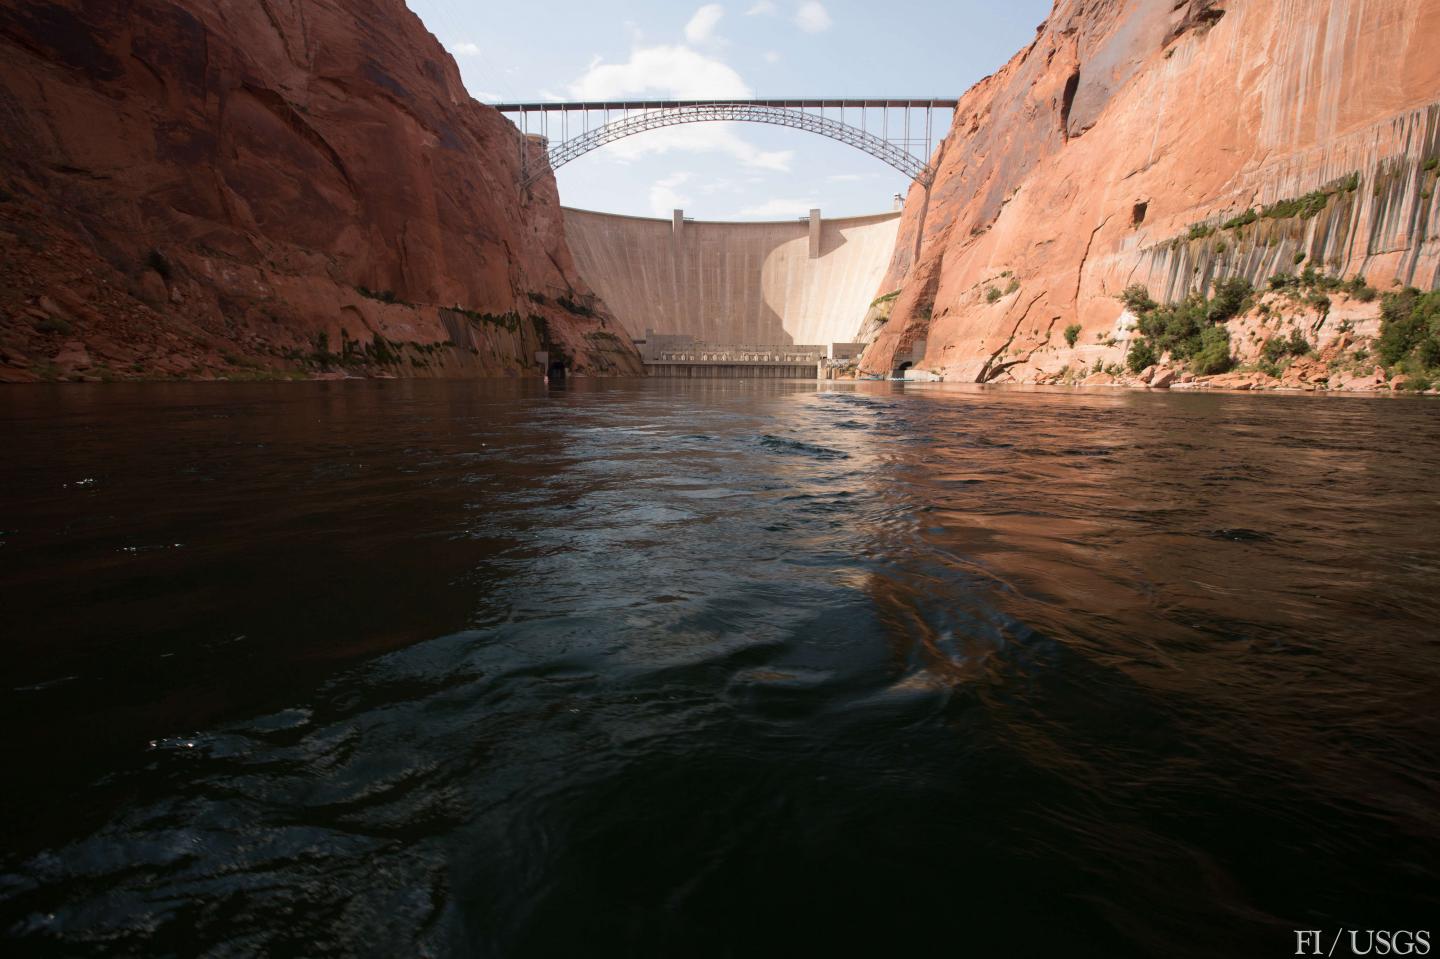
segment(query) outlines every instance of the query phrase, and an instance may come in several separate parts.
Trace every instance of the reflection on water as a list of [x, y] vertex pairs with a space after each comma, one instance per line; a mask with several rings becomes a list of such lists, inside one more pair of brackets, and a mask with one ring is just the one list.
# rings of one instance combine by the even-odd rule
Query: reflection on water
[[28, 953], [230, 955], [734, 955], [927, 947], [983, 955], [1291, 955], [1295, 928], [1416, 928], [1434, 919], [1440, 839], [1437, 768], [1440, 407], [1423, 401], [1001, 391], [720, 381], [580, 384], [547, 393], [535, 384], [379, 383], [71, 387], [6, 391], [0, 551], [7, 647], [0, 698], [6, 766], [0, 928]]

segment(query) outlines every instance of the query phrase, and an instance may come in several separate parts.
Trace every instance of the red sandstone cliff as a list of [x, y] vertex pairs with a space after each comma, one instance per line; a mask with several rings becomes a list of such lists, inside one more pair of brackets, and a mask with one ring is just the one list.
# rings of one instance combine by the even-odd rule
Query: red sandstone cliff
[[[938, 156], [938, 176], [929, 197], [919, 186], [910, 192], [893, 263], [880, 292], [900, 291], [861, 368], [881, 373], [912, 357], [916, 365], [955, 380], [1053, 380], [1064, 371], [1123, 361], [1133, 325], [1116, 295], [1129, 284], [1144, 283], [1157, 300], [1176, 300], [1225, 276], [1241, 275], [1257, 283], [1302, 261], [1330, 274], [1363, 275], [1383, 291], [1399, 284], [1440, 286], [1440, 212], [1435, 159], [1440, 148], [1440, 0], [1059, 0], [1032, 44], [965, 95]], [[1271, 217], [1227, 229], [1226, 221], [1245, 210], [1319, 190], [1329, 190], [1318, 215]], [[1344, 336], [1354, 318], [1305, 317], [1321, 347]], [[1062, 334], [1071, 322], [1082, 327], [1072, 349]]]
[[639, 360], [626, 337], [578, 278], [565, 243], [553, 179], [520, 190], [521, 138], [509, 122], [467, 96], [453, 61], [401, 0], [115, 0], [11, 0], [0, 6], [0, 379], [249, 376], [348, 371], [371, 375], [484, 375], [535, 371], [533, 352], [548, 345], [584, 372], [639, 372]]

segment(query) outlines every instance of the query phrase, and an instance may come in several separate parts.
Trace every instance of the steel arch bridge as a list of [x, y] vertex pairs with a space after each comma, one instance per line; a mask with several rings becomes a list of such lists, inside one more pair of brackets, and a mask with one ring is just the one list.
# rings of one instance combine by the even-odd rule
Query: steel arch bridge
[[[956, 99], [922, 99], [705, 100], [599, 101], [494, 104], [496, 109], [510, 116], [523, 133], [531, 134], [531, 114], [536, 114], [537, 132], [547, 143], [548, 170], [553, 171], [572, 160], [615, 141], [652, 130], [696, 122], [750, 122], [777, 125], [825, 136], [876, 157], [927, 189], [935, 178], [929, 159], [933, 143], [933, 113], [938, 110], [954, 110]], [[561, 137], [558, 143], [550, 138], [550, 115], [558, 113]], [[545, 173], [547, 168], [526, 168], [525, 185]], [[577, 114], [578, 132], [570, 136], [571, 118]], [[858, 111], [859, 125], [848, 121], [852, 111]], [[598, 125], [591, 126], [592, 117], [599, 119]], [[917, 136], [923, 124], [924, 137]], [[829, 115], [838, 110], [839, 118]]]

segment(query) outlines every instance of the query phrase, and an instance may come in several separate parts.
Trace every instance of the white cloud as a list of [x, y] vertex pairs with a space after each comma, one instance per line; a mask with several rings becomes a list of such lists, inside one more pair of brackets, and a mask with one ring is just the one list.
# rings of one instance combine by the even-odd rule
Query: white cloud
[[763, 55], [766, 62], [772, 64], [777, 63], [781, 60], [781, 56], [779, 52], [773, 50], [769, 50]]
[[712, 3], [699, 7], [685, 27], [685, 37], [692, 44], [704, 44], [715, 40], [714, 30], [724, 13], [724, 9], [721, 5]]
[[683, 209], [690, 201], [690, 197], [682, 194], [676, 189], [692, 178], [692, 174], [686, 171], [679, 171], [657, 181], [649, 189], [649, 201], [652, 212], [657, 216], [670, 216], [675, 209]]
[[460, 56], [476, 56], [480, 55], [482, 51], [478, 44], [471, 42], [461, 42], [448, 45], [448, 48], [453, 55]]
[[651, 94], [690, 99], [750, 98], [752, 91], [735, 70], [721, 61], [684, 46], [662, 46], [634, 49], [626, 63], [596, 63], [569, 88], [576, 99], [604, 100]]
[[749, 207], [736, 212], [735, 217], [759, 217], [786, 218], [807, 216], [811, 209], [823, 207], [821, 203], [813, 199], [773, 198], [758, 205]]
[[706, 181], [701, 187], [701, 192], [707, 195], [712, 195], [718, 193], [741, 193], [742, 189], [740, 185], [730, 178], [722, 177]]
[[[695, 99], [749, 98], [754, 94], [738, 72], [720, 60], [679, 44], [635, 49], [625, 63], [596, 63], [568, 88], [573, 99], [598, 100], [643, 97]], [[603, 151], [609, 158], [628, 163], [644, 155], [677, 152], [726, 154], [747, 168], [788, 172], [793, 155], [792, 151], [763, 151], [746, 140], [735, 130], [736, 124], [709, 122], [665, 128], [614, 142]]]
[[503, 94], [492, 92], [482, 92], [473, 93], [474, 98], [485, 103], [501, 103], [504, 99]]
[[826, 31], [832, 24], [832, 20], [824, 5], [816, 0], [808, 0], [799, 6], [794, 18], [795, 23], [802, 31], [816, 33]]
[[776, 15], [778, 12], [776, 5], [770, 0], [760, 0], [746, 11], [746, 16], [755, 16], [759, 15], [772, 16]]
[[863, 180], [866, 176], [859, 174], [833, 174], [826, 177], [829, 182], [854, 182]]

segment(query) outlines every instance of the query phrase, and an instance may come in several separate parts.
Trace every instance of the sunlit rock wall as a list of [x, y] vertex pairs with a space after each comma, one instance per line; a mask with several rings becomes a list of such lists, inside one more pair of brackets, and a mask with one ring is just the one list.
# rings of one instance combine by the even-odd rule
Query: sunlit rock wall
[[684, 222], [677, 237], [672, 221], [615, 215], [565, 208], [565, 234], [581, 278], [594, 289], [632, 336], [639, 337], [647, 330], [690, 335], [703, 342], [722, 344], [824, 344], [853, 341], [889, 262], [899, 223], [899, 213], [821, 221], [819, 257], [810, 258], [809, 222]]
[[[921, 366], [959, 380], [985, 379], [1001, 368], [1006, 379], [1031, 380], [1075, 363], [1123, 362], [1126, 325], [1117, 295], [1129, 283], [1146, 283], [1155, 298], [1174, 298], [1237, 272], [1258, 281], [1298, 259], [1328, 273], [1363, 274], [1377, 287], [1440, 284], [1440, 221], [1437, 215], [1440, 0], [1059, 0], [1032, 43], [962, 97], [951, 129], [936, 153], [938, 174], [931, 193], [911, 188], [890, 269], [875, 294], [898, 293], [861, 367], [883, 373], [923, 341]], [[1312, 216], [1261, 218], [1241, 228], [1223, 228], [1237, 214], [1328, 189], [1323, 210]], [[1062, 332], [1079, 323], [1078, 348], [1068, 346]]]

